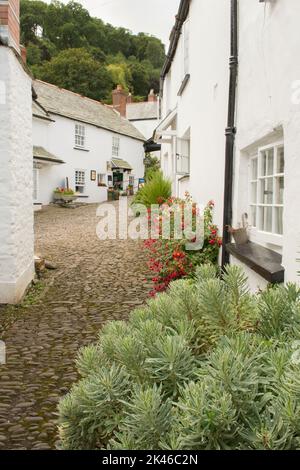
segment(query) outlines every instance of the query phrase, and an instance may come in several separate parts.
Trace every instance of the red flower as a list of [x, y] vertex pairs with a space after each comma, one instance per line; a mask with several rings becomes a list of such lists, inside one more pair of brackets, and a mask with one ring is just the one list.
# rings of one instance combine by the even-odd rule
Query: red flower
[[214, 239], [210, 239], [209, 242], [210, 245], [214, 245], [216, 242], [216, 240]]

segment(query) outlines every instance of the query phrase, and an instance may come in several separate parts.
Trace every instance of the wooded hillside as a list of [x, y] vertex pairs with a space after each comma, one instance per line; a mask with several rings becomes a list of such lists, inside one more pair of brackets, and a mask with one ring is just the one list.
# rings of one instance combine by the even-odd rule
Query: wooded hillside
[[39, 0], [21, 0], [21, 41], [27, 48], [27, 61], [35, 77], [40, 79], [88, 96], [94, 99], [110, 101], [112, 89], [118, 84], [134, 94], [137, 99], [144, 99], [152, 87], [158, 93], [160, 71], [165, 57], [164, 46], [160, 40], [152, 36], [142, 33], [135, 35], [125, 28], [120, 28], [104, 23], [101, 19], [92, 17], [79, 3], [72, 1], [66, 5], [58, 1], [54, 1], [49, 5]]

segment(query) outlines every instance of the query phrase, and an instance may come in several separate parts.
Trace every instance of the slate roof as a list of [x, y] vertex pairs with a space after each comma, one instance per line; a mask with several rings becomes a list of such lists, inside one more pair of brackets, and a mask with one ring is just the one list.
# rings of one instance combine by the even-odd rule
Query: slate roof
[[33, 157], [38, 160], [45, 161], [58, 164], [62, 164], [65, 163], [65, 162], [46, 150], [44, 147], [40, 146], [33, 146]]
[[75, 93], [35, 79], [33, 86], [37, 94], [37, 100], [48, 113], [59, 115], [93, 125], [100, 128], [106, 129], [119, 134], [131, 137], [138, 140], [145, 141], [145, 137], [136, 129], [134, 125], [125, 118], [121, 117], [117, 112], [99, 102]]
[[126, 116], [128, 120], [139, 120], [158, 119], [158, 102], [142, 102], [138, 103], [128, 103], [126, 109]]
[[33, 116], [50, 121], [52, 121], [51, 117], [49, 115], [46, 110], [42, 108], [42, 107], [37, 101], [33, 100], [32, 103], [32, 110]]

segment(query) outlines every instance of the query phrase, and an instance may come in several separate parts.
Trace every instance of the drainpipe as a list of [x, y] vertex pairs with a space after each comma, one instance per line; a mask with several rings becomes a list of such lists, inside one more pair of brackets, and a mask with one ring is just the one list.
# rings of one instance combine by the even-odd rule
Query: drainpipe
[[238, 0], [231, 0], [231, 52], [229, 62], [230, 73], [229, 92], [227, 125], [225, 133], [226, 137], [225, 164], [224, 199], [223, 228], [222, 268], [229, 263], [230, 259], [229, 254], [226, 249], [226, 245], [230, 242], [230, 235], [227, 227], [232, 225], [233, 186], [234, 155], [235, 133], [236, 135], [235, 120], [236, 98], [236, 94], [238, 71]]

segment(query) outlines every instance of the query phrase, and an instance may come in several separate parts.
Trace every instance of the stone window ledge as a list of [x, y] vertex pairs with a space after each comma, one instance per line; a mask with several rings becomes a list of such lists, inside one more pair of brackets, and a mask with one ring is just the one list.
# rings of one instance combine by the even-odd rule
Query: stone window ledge
[[83, 147], [76, 147], [75, 145], [74, 150], [76, 150], [86, 152], [90, 152], [90, 150]]
[[282, 265], [282, 256], [275, 252], [262, 246], [251, 242], [249, 242], [243, 245], [238, 245], [231, 243], [226, 245], [227, 251], [234, 257], [245, 264], [255, 272], [272, 284], [284, 282], [284, 269]]

